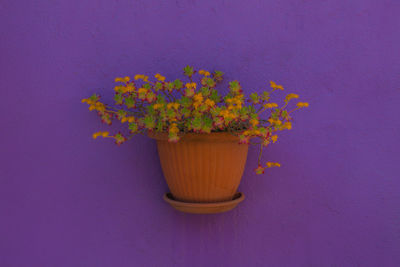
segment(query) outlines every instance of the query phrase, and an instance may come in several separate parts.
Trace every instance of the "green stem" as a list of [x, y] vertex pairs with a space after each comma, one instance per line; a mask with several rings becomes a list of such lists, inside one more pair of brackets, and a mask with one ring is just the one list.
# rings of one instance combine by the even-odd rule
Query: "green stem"
[[261, 160], [263, 148], [263, 146], [264, 145], [260, 144], [259, 154], [258, 161], [258, 165], [261, 165]]

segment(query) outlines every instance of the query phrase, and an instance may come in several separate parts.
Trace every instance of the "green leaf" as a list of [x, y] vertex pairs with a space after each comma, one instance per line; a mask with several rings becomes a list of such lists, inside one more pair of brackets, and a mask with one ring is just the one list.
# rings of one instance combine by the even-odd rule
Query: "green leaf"
[[215, 87], [216, 83], [214, 79], [208, 77], [206, 80], [206, 85], [210, 87]]
[[201, 130], [206, 133], [210, 133], [212, 129], [213, 125], [213, 120], [207, 116], [203, 116], [202, 121], [202, 126]]
[[204, 97], [208, 97], [210, 93], [210, 91], [208, 87], [203, 87], [200, 89]]
[[156, 94], [155, 94], [151, 91], [147, 93], [146, 98], [149, 103], [153, 102], [156, 98]]
[[183, 88], [183, 84], [181, 80], [177, 79], [174, 81], [174, 85], [175, 89], [179, 89]]
[[262, 93], [261, 99], [264, 101], [268, 101], [270, 99], [269, 92], [265, 91]]
[[167, 117], [170, 119], [172, 119], [176, 117], [176, 112], [172, 109], [168, 109], [166, 112]]
[[266, 128], [262, 127], [257, 127], [257, 128], [262, 134], [266, 134], [267, 130]]
[[137, 123], [133, 122], [131, 123], [129, 123], [129, 130], [132, 132], [130, 133], [134, 133], [137, 132], [138, 128], [138, 127]]
[[120, 93], [116, 93], [114, 97], [114, 98], [116, 105], [121, 105], [123, 102], [123, 98], [121, 94]]
[[232, 81], [229, 84], [230, 91], [234, 94], [237, 94], [241, 92], [241, 87], [240, 83], [236, 80]]
[[252, 113], [251, 115], [250, 113], [250, 118], [253, 119], [258, 119], [258, 114], [256, 113]]
[[174, 88], [174, 84], [172, 82], [168, 82], [164, 84], [165, 88], [170, 92], [172, 92]]
[[213, 75], [214, 78], [217, 82], [221, 82], [223, 79], [223, 75], [224, 73], [220, 71], [215, 71]]
[[191, 122], [191, 127], [194, 131], [198, 131], [201, 130], [202, 124], [202, 118], [198, 116], [199, 117], [194, 117]]
[[157, 91], [161, 90], [163, 86], [161, 82], [156, 82], [155, 86], [155, 90]]
[[189, 98], [185, 96], [182, 96], [180, 100], [178, 102], [184, 107], [189, 107], [191, 104], [192, 100]]
[[188, 67], [187, 65], [184, 69], [184, 75], [189, 76], [187, 77], [191, 77], [194, 73], [194, 71], [193, 67], [192, 67], [188, 65]]
[[213, 107], [215, 108], [211, 109], [211, 115], [215, 117], [216, 116], [220, 113], [221, 109], [220, 107]]
[[101, 97], [96, 94], [93, 94], [90, 98], [90, 100], [94, 101], [98, 101], [100, 98]]
[[125, 104], [127, 108], [131, 108], [135, 107], [135, 101], [133, 97], [129, 97], [125, 98]]
[[150, 115], [154, 115], [155, 113], [155, 111], [152, 105], [149, 105], [145, 108], [147, 108], [147, 113]]
[[156, 102], [161, 104], [165, 104], [166, 103], [165, 96], [160, 94], [158, 95], [157, 96], [157, 101]]
[[162, 132], [164, 127], [164, 123], [160, 120], [158, 120], [156, 129], [157, 129], [158, 132]]
[[127, 114], [127, 112], [123, 110], [119, 110], [118, 113], [118, 119], [120, 119], [126, 116]]
[[211, 90], [211, 94], [209, 98], [215, 102], [215, 103], [219, 103], [220, 102], [220, 98], [221, 98], [217, 90], [213, 89]]
[[144, 121], [143, 121], [145, 125], [146, 128], [149, 129], [154, 129], [155, 125], [155, 119], [154, 117], [150, 115], [147, 115], [144, 117]]
[[118, 133], [114, 135], [115, 142], [118, 146], [119, 145], [123, 143], [127, 140], [121, 133]]
[[181, 114], [186, 117], [189, 117], [191, 112], [190, 109], [186, 108], [182, 108], [184, 109], [181, 109]]
[[255, 104], [259, 103], [259, 99], [260, 100], [258, 95], [255, 91], [255, 93], [250, 94], [250, 98], [254, 104]]

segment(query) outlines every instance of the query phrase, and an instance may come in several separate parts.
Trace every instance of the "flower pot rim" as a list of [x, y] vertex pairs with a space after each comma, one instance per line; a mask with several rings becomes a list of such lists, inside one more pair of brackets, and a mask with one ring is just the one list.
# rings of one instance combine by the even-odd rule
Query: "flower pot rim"
[[[182, 141], [204, 141], [208, 142], [213, 141], [222, 142], [220, 141], [231, 142], [237, 142], [239, 141], [239, 137], [229, 132], [212, 132], [210, 133], [192, 133], [180, 134], [178, 135], [182, 138], [178, 141], [178, 143]], [[164, 132], [148, 132], [148, 136], [153, 139], [161, 141], [168, 141], [168, 133]]]

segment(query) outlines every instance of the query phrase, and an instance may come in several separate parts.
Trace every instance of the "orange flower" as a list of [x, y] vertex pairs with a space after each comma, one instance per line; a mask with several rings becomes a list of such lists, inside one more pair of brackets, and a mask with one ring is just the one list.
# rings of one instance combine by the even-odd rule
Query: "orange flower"
[[96, 138], [100, 136], [104, 137], [104, 138], [109, 136], [109, 132], [105, 131], [106, 132], [100, 132], [102, 131], [98, 132], [97, 132], [92, 135], [93, 139], [98, 139]]
[[284, 90], [284, 89], [282, 85], [277, 85], [275, 82], [271, 81], [270, 80], [270, 84], [271, 88], [275, 89]]
[[309, 103], [305, 102], [301, 102], [297, 103], [297, 105], [298, 108], [308, 107], [309, 105]]

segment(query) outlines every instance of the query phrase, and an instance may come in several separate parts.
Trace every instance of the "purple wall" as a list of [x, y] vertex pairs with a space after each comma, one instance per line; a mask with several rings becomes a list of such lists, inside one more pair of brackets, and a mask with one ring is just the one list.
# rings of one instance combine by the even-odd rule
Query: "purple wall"
[[[297, 266], [400, 266], [400, 204], [399, 153], [400, 121], [398, 117], [400, 100], [400, 2], [395, 0], [372, 0], [200, 1], [126, 1], [93, 0], [89, 1], [0, 1], [0, 88], [1, 106], [0, 157], [0, 266]], [[79, 100], [97, 91], [111, 100], [114, 76], [161, 72], [170, 78], [178, 77], [185, 64], [225, 71], [227, 80], [240, 79], [247, 93], [267, 87], [266, 81], [275, 80], [310, 103], [310, 108], [297, 114], [293, 130], [283, 134], [278, 143], [269, 147], [264, 159], [283, 163], [281, 168], [269, 170], [265, 176], [253, 175], [254, 162], [248, 162], [240, 189], [248, 197], [238, 208], [226, 214], [212, 215], [190, 215], [177, 212], [162, 201], [162, 194], [167, 191], [153, 141], [142, 136], [118, 148], [107, 140], [91, 140], [93, 131], [107, 129]], [[255, 160], [258, 151], [252, 147], [248, 161]]]

